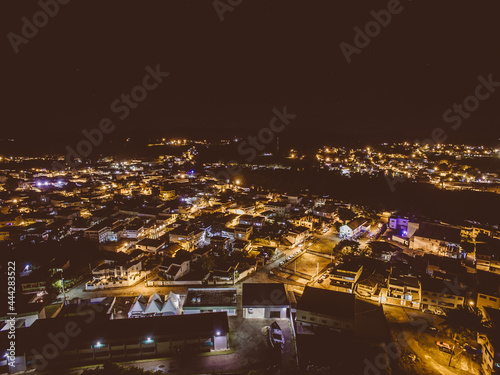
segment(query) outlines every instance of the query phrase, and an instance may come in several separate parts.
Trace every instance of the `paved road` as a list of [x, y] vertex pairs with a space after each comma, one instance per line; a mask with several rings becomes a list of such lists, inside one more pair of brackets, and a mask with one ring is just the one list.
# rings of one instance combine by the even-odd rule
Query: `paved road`
[[479, 365], [466, 356], [457, 351], [453, 357], [451, 362], [451, 366], [448, 366], [450, 355], [439, 351], [434, 341], [449, 341], [441, 332], [433, 333], [426, 330], [427, 326], [431, 325], [438, 327], [442, 318], [432, 314], [425, 314], [418, 311], [397, 306], [384, 305], [383, 308], [388, 322], [397, 338], [401, 347], [409, 348], [419, 357], [421, 365], [425, 367], [425, 374], [432, 374], [457, 375], [479, 374]]

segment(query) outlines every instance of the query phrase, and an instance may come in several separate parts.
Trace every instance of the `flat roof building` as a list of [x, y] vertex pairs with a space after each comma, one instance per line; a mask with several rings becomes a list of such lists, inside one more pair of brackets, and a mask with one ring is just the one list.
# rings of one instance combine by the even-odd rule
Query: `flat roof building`
[[183, 313], [186, 314], [204, 313], [217, 312], [226, 312], [230, 316], [237, 316], [237, 292], [236, 288], [189, 288], [183, 307]]

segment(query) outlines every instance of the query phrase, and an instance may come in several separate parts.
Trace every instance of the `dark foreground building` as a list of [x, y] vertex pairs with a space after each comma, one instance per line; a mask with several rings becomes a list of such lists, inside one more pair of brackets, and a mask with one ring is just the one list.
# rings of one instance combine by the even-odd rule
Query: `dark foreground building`
[[[228, 348], [228, 321], [226, 312], [156, 317], [140, 319], [131, 319], [109, 320], [105, 315], [95, 315], [91, 313], [63, 318], [47, 319], [39, 319], [30, 328], [18, 329], [16, 336], [16, 359], [22, 362], [25, 355], [26, 369], [34, 368], [41, 370], [52, 367], [69, 366], [101, 362], [105, 360], [120, 361], [160, 357], [187, 355], [214, 350], [224, 350]], [[7, 341], [7, 336], [2, 334], [2, 343]]]

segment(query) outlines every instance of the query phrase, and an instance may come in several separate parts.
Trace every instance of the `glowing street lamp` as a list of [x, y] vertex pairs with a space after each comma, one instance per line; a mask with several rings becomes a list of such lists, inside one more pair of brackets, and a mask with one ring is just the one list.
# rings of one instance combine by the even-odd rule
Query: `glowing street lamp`
[[95, 345], [94, 344], [94, 348], [100, 348], [106, 346], [100, 342], [102, 341], [97, 341]]

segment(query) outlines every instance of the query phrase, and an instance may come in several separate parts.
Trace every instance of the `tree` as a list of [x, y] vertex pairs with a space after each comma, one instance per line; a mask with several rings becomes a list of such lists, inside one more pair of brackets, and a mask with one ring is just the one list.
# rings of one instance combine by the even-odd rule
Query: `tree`
[[470, 242], [464, 241], [462, 241], [460, 245], [465, 251], [467, 253], [473, 253], [474, 251], [474, 244]]
[[441, 324], [447, 335], [456, 340], [465, 340], [475, 339], [477, 332], [481, 330], [483, 326], [481, 322], [482, 318], [480, 314], [475, 310], [465, 307], [460, 307], [456, 309], [450, 309], [446, 311], [446, 318]]
[[348, 208], [342, 207], [338, 209], [338, 214], [339, 218], [345, 225], [346, 221], [348, 221], [353, 220], [356, 215], [353, 211]]
[[207, 273], [213, 271], [213, 270], [215, 267], [215, 262], [213, 258], [209, 256], [206, 256], [202, 258], [201, 263], [201, 267], [203, 271]]

